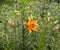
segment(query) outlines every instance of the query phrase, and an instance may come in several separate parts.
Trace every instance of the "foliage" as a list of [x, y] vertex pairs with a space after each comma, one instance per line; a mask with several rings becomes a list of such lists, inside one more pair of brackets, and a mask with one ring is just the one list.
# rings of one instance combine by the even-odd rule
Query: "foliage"
[[[1, 8], [0, 13], [0, 50], [60, 50], [60, 2], [59, 0], [55, 1], [57, 0], [4, 0], [4, 2], [1, 0], [0, 5], [0, 10]], [[38, 22], [39, 28], [38, 32], [32, 31], [30, 34], [28, 28], [23, 23], [27, 21], [28, 21], [28, 17], [31, 17], [33, 19], [38, 19]]]

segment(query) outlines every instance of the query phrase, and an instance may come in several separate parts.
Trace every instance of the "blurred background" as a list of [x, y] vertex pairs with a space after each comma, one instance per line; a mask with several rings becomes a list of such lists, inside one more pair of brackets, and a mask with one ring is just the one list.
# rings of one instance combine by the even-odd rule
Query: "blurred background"
[[[0, 0], [0, 50], [60, 50], [60, 0]], [[23, 23], [28, 21], [28, 17], [31, 17], [34, 21], [34, 19], [38, 19], [39, 20], [38, 23], [39, 27], [38, 32], [32, 31], [30, 34], [28, 29], [27, 27], [23, 25]]]

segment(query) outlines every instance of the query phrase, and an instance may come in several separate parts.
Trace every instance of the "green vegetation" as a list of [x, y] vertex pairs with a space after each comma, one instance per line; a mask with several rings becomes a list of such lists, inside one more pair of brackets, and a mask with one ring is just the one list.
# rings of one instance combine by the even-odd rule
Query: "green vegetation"
[[[0, 0], [0, 50], [60, 50], [60, 0]], [[38, 23], [39, 27], [38, 32], [32, 31], [30, 34], [28, 28], [23, 23], [28, 21], [28, 17], [31, 17], [34, 21], [34, 19], [38, 19]]]

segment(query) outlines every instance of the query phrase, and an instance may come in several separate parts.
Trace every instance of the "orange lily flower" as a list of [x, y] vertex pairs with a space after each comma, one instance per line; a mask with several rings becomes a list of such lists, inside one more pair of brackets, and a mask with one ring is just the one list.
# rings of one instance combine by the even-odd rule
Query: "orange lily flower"
[[32, 31], [36, 31], [37, 32], [38, 31], [38, 27], [37, 20], [31, 20], [30, 16], [28, 19], [27, 26], [28, 24], [28, 29], [31, 34]]

